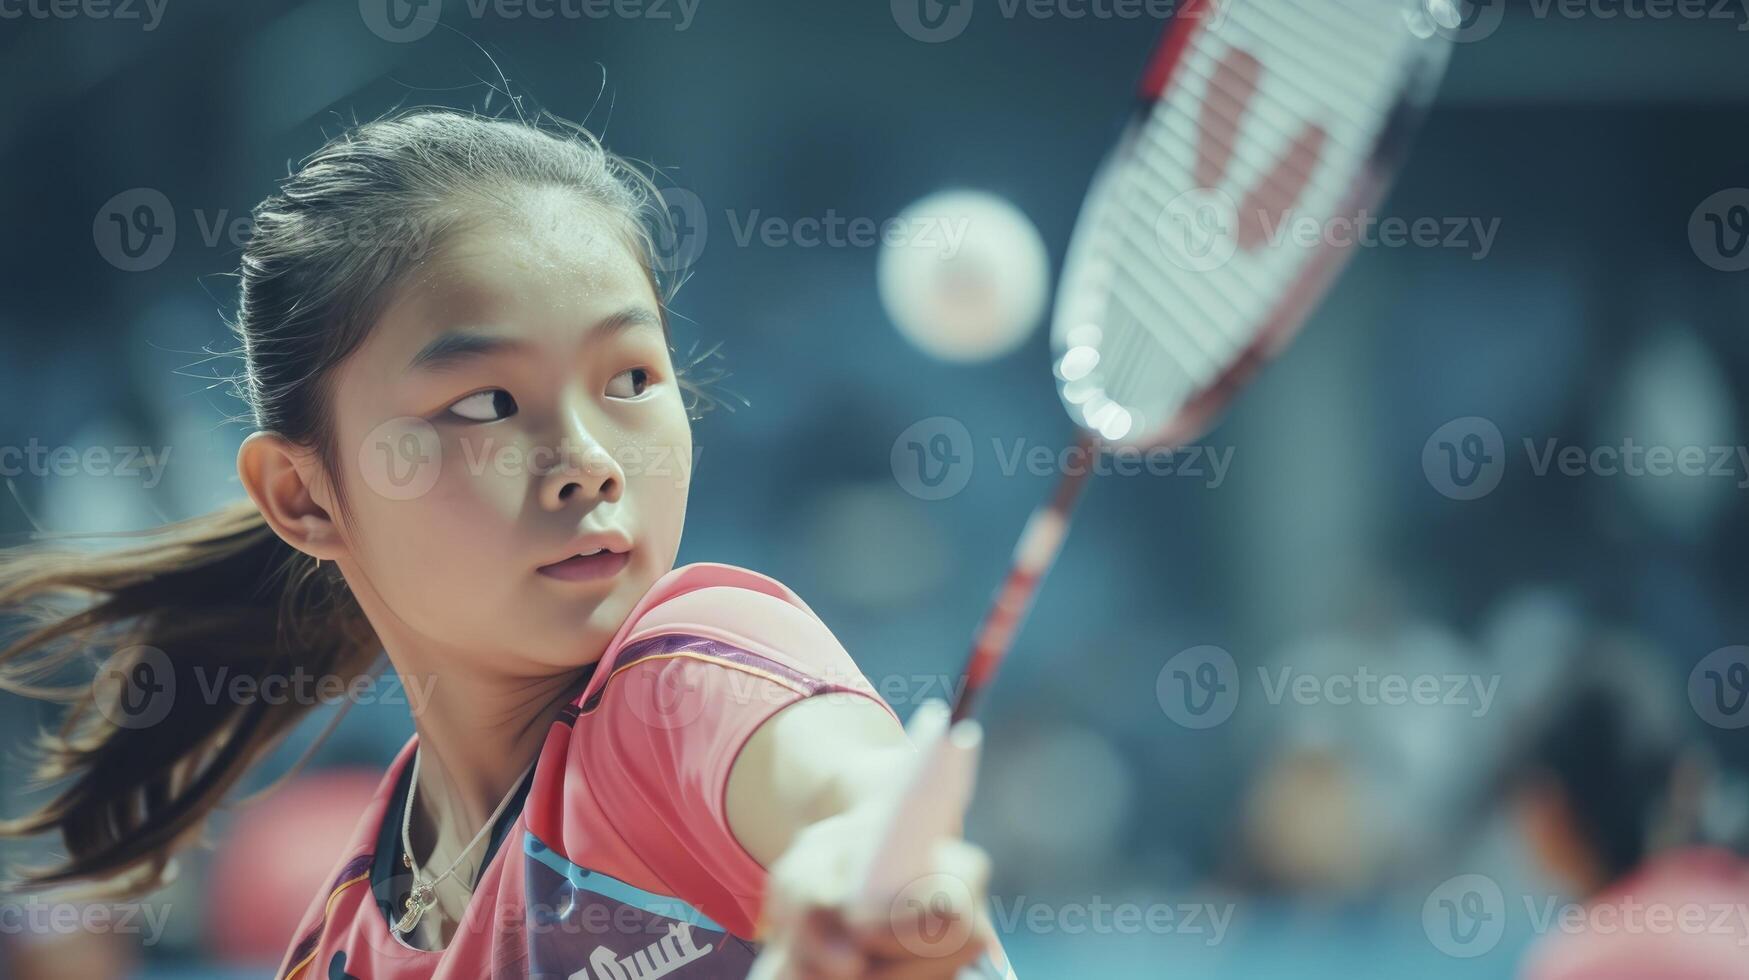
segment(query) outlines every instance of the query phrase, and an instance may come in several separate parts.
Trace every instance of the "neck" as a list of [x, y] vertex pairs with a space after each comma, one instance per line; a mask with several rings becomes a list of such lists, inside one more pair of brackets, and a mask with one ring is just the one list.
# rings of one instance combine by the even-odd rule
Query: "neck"
[[[585, 668], [543, 677], [513, 678], [449, 664], [444, 667], [440, 683], [426, 683], [424, 705], [413, 713], [420, 760], [416, 809], [429, 816], [429, 825], [440, 831], [453, 827], [465, 839], [484, 825], [503, 800], [514, 791], [526, 767], [538, 756], [554, 713], [569, 695], [574, 695]], [[403, 682], [411, 690], [417, 679], [403, 672]]]
[[441, 869], [460, 859], [465, 873], [479, 864], [479, 854], [469, 863], [466, 844], [490, 819], [539, 752], [558, 708], [579, 690], [583, 679], [601, 653], [572, 668], [531, 663], [515, 651], [464, 648], [413, 632], [387, 607], [364, 573], [344, 557], [339, 562], [351, 590], [368, 617], [406, 691], [418, 741], [419, 770], [410, 829], [414, 861]]

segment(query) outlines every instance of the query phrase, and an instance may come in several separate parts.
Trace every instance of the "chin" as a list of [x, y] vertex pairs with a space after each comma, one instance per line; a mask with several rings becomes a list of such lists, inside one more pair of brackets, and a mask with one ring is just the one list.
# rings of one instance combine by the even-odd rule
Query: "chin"
[[592, 662], [598, 658], [626, 618], [641, 593], [621, 584], [597, 597], [572, 599], [560, 603], [556, 621], [549, 619], [552, 624], [550, 645], [546, 647], [549, 657], [553, 657], [555, 666], [572, 667]]

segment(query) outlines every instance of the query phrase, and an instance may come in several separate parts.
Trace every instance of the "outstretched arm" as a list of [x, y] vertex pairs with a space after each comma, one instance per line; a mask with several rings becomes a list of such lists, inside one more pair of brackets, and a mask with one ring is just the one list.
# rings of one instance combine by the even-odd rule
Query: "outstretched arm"
[[989, 861], [982, 850], [957, 838], [962, 826], [956, 820], [951, 837], [933, 849], [928, 867], [916, 869], [920, 883], [937, 875], [951, 887], [922, 887], [916, 895], [896, 894], [875, 920], [853, 905], [864, 872], [917, 758], [916, 750], [890, 713], [866, 697], [825, 695], [801, 700], [770, 717], [748, 740], [730, 770], [725, 803], [730, 831], [770, 874], [759, 937], [767, 946], [753, 977], [952, 977], [990, 950], [997, 962], [1006, 963], [984, 911]]

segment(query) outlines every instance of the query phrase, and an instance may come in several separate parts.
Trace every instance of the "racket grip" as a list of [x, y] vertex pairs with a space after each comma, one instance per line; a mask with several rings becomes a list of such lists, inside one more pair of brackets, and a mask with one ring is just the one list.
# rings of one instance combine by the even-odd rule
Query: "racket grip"
[[932, 848], [943, 838], [959, 837], [959, 827], [972, 794], [982, 739], [981, 725], [971, 719], [949, 725], [949, 710], [944, 702], [932, 698], [914, 712], [906, 731], [918, 753], [886, 818], [880, 841], [873, 850], [851, 903], [852, 913], [866, 923], [888, 917], [893, 902], [914, 881], [933, 872]]

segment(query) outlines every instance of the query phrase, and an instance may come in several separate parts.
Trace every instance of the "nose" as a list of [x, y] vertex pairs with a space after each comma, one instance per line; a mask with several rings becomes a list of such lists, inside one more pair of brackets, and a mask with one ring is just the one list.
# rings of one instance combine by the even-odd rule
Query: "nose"
[[626, 478], [622, 467], [579, 419], [574, 418], [566, 427], [559, 445], [545, 454], [548, 464], [541, 473], [539, 492], [541, 503], [545, 509], [556, 511], [580, 499], [591, 502], [616, 502], [624, 492]]

